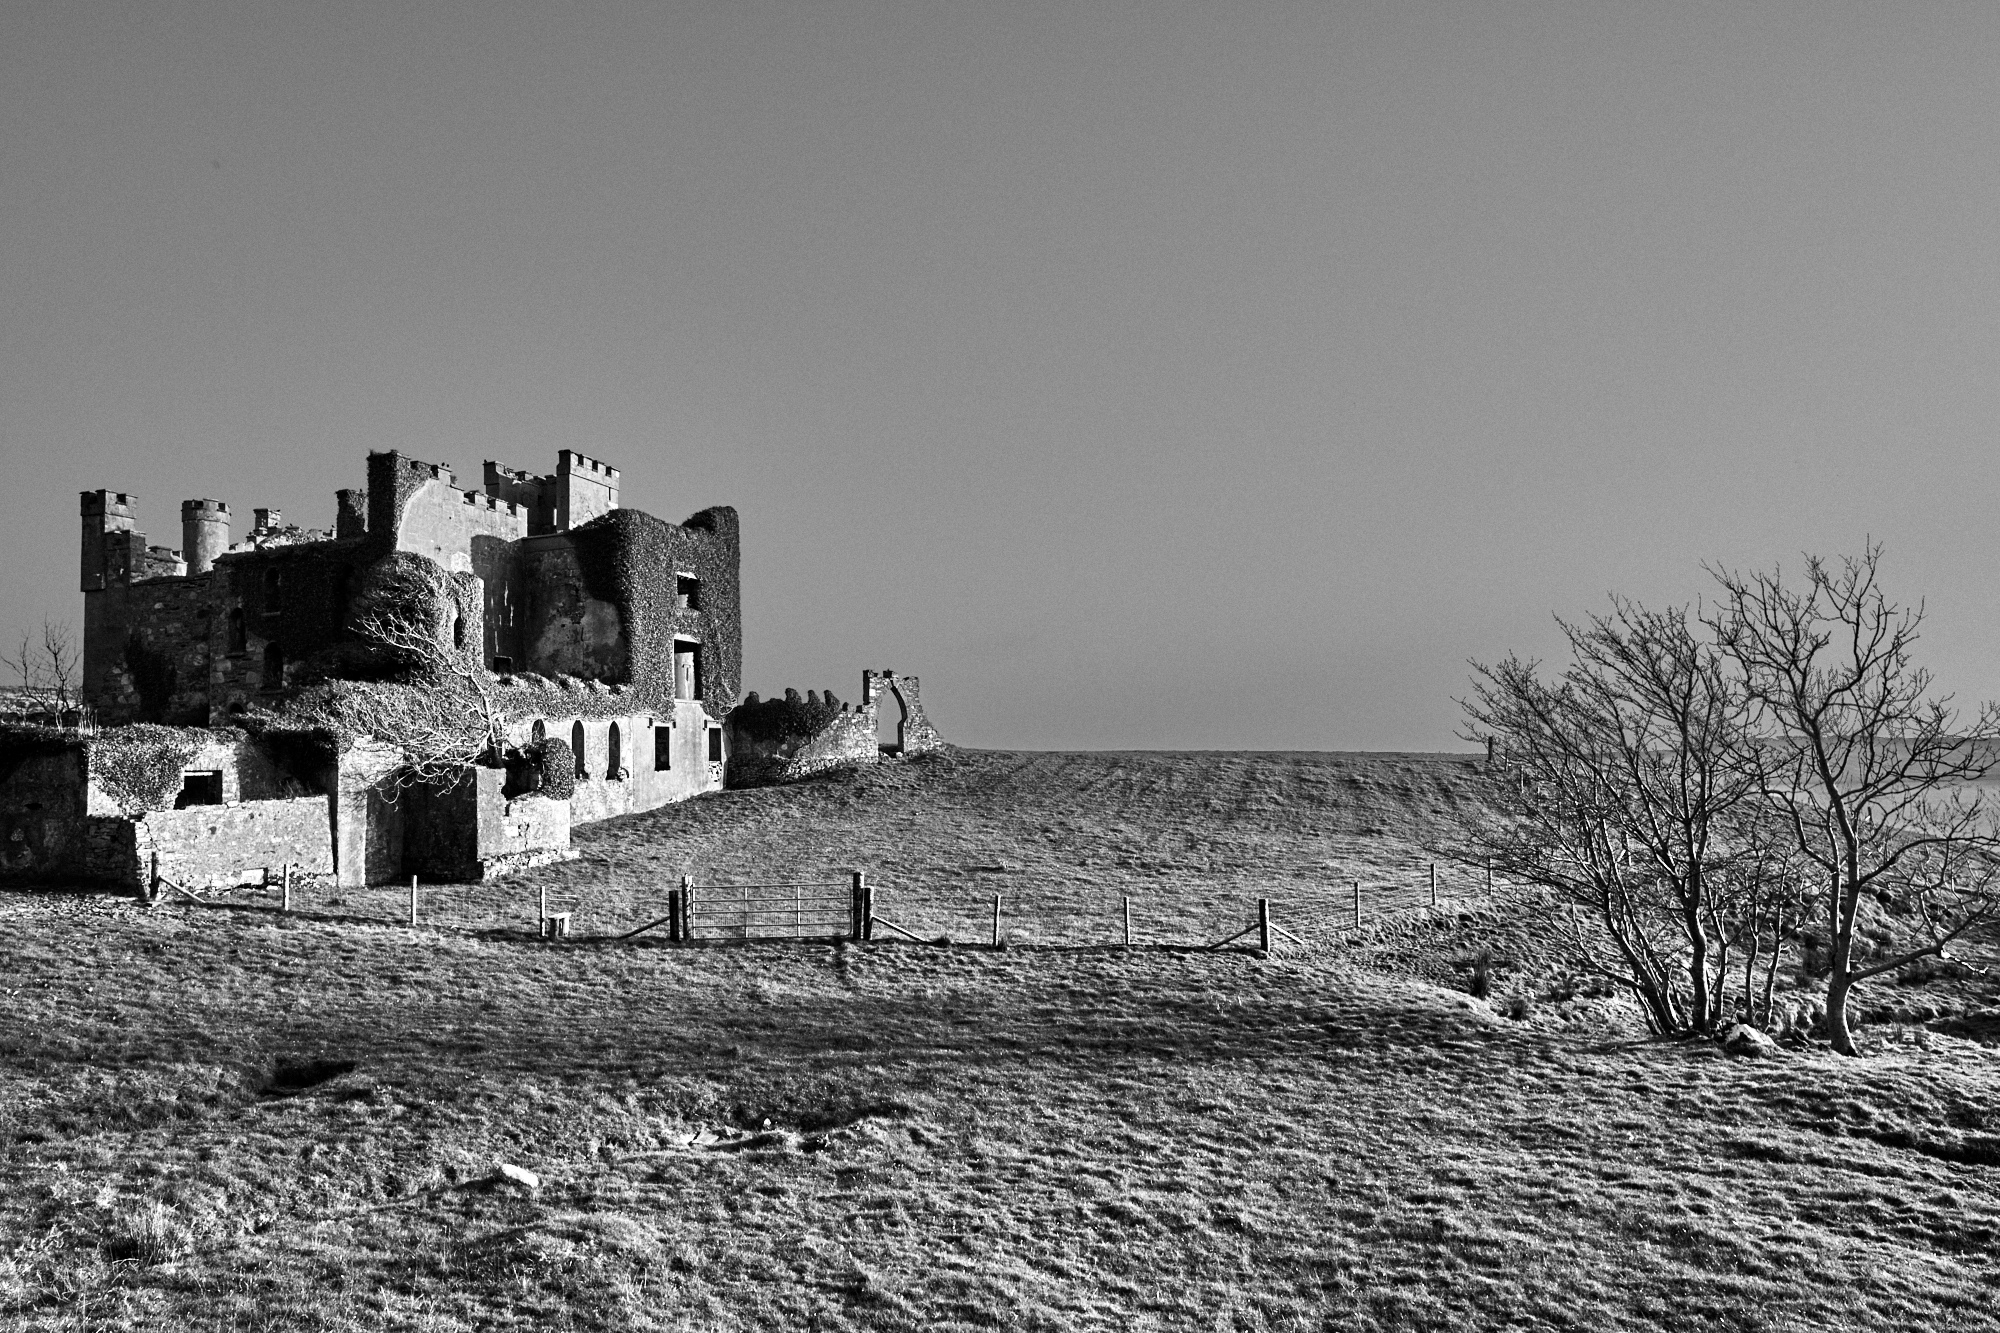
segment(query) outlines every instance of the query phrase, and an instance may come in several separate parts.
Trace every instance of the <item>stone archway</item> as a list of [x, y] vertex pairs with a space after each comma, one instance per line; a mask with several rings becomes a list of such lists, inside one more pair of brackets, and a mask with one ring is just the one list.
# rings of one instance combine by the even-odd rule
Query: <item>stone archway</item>
[[864, 670], [862, 706], [874, 710], [878, 746], [881, 753], [908, 755], [941, 749], [946, 743], [925, 716], [921, 704], [918, 677], [899, 676], [893, 671]]

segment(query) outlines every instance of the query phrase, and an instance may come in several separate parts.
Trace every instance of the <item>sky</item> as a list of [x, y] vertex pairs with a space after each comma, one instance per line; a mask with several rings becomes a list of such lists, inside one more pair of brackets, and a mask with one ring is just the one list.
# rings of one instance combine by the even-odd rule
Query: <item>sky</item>
[[1610, 592], [1671, 605], [1713, 595], [1707, 564], [1760, 569], [1883, 542], [1889, 592], [1928, 607], [1922, 659], [1964, 701], [2000, 696], [2000, 546], [1990, 514], [2000, 487], [2000, 5], [1367, 3], [818, 0], [808, 3], [38, 3], [0, 3], [0, 455], [6, 469], [0, 636], [79, 619], [76, 495], [99, 486], [136, 493], [152, 541], [178, 547], [180, 500], [208, 496], [330, 527], [335, 488], [362, 485], [367, 450], [396, 448], [478, 479], [485, 458], [545, 471], [570, 447], [622, 468], [625, 503], [675, 521], [715, 503], [741, 511], [747, 688], [829, 688], [854, 701], [865, 666], [919, 675], [930, 718], [958, 744], [1016, 748], [1457, 749], [1469, 660], [1557, 653], [1554, 617], [1602, 609]]

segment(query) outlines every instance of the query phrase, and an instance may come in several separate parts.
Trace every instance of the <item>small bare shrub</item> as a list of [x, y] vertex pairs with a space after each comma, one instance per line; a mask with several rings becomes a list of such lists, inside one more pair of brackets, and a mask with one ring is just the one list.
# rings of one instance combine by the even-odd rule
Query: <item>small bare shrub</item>
[[194, 1251], [193, 1231], [180, 1216], [158, 1201], [152, 1201], [116, 1215], [110, 1233], [99, 1247], [105, 1257], [113, 1261], [128, 1260], [143, 1266], [152, 1266], [185, 1257]]
[[1482, 946], [1476, 950], [1461, 953], [1452, 959], [1452, 965], [1457, 971], [1470, 973], [1469, 991], [1476, 998], [1485, 999], [1491, 995], [1494, 975], [1514, 969], [1513, 959], [1495, 953], [1491, 948]]

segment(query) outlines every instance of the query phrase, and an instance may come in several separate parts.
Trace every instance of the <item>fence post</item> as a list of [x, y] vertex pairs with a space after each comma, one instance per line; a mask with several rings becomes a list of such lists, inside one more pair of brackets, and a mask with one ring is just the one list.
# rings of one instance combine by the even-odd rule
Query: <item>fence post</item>
[[694, 897], [694, 883], [690, 874], [683, 874], [681, 881], [679, 927], [683, 941], [692, 942], [692, 905]]
[[538, 894], [537, 932], [539, 936], [546, 931], [546, 922], [548, 917], [547, 902], [547, 886], [540, 886]]
[[1353, 889], [1353, 903], [1352, 908], [1353, 928], [1359, 930], [1361, 922], [1361, 881], [1357, 878], [1352, 881]]
[[291, 910], [292, 900], [293, 868], [291, 863], [286, 863], [283, 869], [283, 875], [281, 905], [281, 911], [288, 914]]
[[668, 898], [669, 938], [672, 943], [682, 943], [682, 896], [679, 889], [669, 890]]
[[1269, 900], [1265, 898], [1258, 898], [1258, 926], [1259, 948], [1261, 952], [1268, 954], [1270, 950], [1270, 937], [1271, 933], [1269, 907]]
[[1000, 925], [1001, 907], [1001, 894], [997, 892], [993, 895], [992, 916], [992, 947], [997, 950], [1001, 945], [1001, 929]]
[[151, 853], [147, 895], [149, 903], [157, 903], [161, 895], [161, 879], [159, 865], [159, 855], [157, 851]]
[[1436, 862], [1432, 862], [1429, 866], [1430, 890], [1430, 905], [1436, 908], [1438, 897], [1438, 878]]
[[418, 876], [412, 875], [410, 883], [409, 906], [409, 924], [414, 929], [418, 924]]
[[1132, 944], [1130, 898], [1127, 894], [1122, 899], [1124, 947], [1130, 948]]
[[866, 941], [872, 941], [874, 934], [875, 915], [873, 910], [874, 898], [874, 885], [868, 881], [864, 872], [857, 872], [856, 879], [861, 891], [862, 901], [862, 921], [863, 933], [862, 938]]

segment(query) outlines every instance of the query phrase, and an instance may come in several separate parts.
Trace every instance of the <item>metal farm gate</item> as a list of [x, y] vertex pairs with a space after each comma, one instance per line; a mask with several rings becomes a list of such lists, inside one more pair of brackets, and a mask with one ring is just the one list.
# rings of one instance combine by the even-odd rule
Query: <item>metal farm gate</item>
[[872, 911], [872, 889], [862, 872], [854, 872], [848, 880], [698, 885], [685, 876], [679, 889], [669, 891], [668, 915], [628, 933], [624, 939], [666, 924], [672, 942], [804, 939], [865, 939], [873, 933], [867, 928]]

